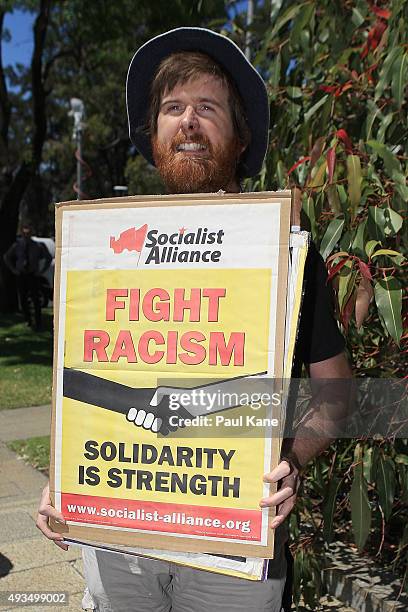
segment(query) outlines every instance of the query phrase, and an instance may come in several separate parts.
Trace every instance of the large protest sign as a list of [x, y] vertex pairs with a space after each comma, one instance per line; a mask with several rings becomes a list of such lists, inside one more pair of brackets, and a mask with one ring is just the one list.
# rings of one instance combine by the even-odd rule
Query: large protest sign
[[[222, 553], [265, 558], [273, 555], [273, 531], [269, 527], [272, 511], [259, 508], [259, 500], [270, 492], [261, 477], [278, 463], [279, 444], [280, 412], [274, 386], [270, 386], [270, 401], [260, 402], [244, 395], [254, 381], [279, 380], [283, 374], [290, 198], [289, 192], [230, 195], [167, 196], [63, 203], [57, 206], [56, 318], [51, 486], [53, 500], [67, 520], [66, 534], [68, 538], [178, 551]], [[231, 398], [236, 389], [244, 399]]]

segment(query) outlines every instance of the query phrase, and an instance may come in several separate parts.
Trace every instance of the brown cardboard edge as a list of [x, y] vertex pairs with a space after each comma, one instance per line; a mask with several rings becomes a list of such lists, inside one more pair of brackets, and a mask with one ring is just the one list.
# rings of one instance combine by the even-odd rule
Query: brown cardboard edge
[[[61, 271], [62, 220], [64, 209], [76, 208], [89, 209], [112, 208], [112, 204], [117, 204], [119, 208], [133, 208], [137, 203], [141, 207], [150, 206], [152, 202], [160, 206], [180, 206], [180, 200], [189, 200], [185, 205], [214, 204], [245, 204], [247, 200], [260, 205], [276, 201], [281, 203], [280, 218], [280, 241], [281, 247], [278, 271], [278, 294], [287, 287], [291, 199], [291, 191], [286, 190], [279, 192], [253, 192], [238, 194], [188, 194], [160, 196], [136, 196], [95, 200], [71, 201], [56, 204], [56, 257], [54, 291], [54, 353], [51, 434], [50, 489], [52, 502], [55, 506], [55, 461], [56, 391], [60, 298], [59, 288]], [[189, 552], [203, 552], [269, 558], [273, 558], [274, 544], [274, 531], [270, 525], [277, 511], [273, 508], [269, 510], [267, 540], [266, 545], [255, 545], [241, 544], [183, 538], [177, 539], [171, 536], [148, 534], [134, 534], [117, 530], [103, 529], [104, 539], [107, 543], [154, 548], [167, 550], [170, 546], [174, 551]], [[60, 533], [68, 533], [72, 538], [98, 540], [96, 533], [100, 535], [101, 529], [83, 526], [72, 525], [68, 528], [52, 521], [53, 530]], [[275, 335], [275, 359], [279, 364], [278, 377], [282, 377], [283, 367], [283, 350], [276, 350], [284, 337], [285, 309], [283, 303], [277, 311], [277, 331]], [[270, 468], [278, 464], [280, 443], [272, 445]], [[270, 484], [270, 494], [276, 493], [277, 484]]]
[[[105, 198], [93, 200], [72, 200], [55, 204], [57, 209], [64, 206], [72, 208], [85, 208], [89, 209], [103, 207], [108, 204], [110, 208], [113, 203], [120, 207], [133, 207], [138, 204], [142, 207], [149, 206], [153, 202], [160, 206], [170, 206], [179, 205], [181, 200], [186, 205], [196, 205], [200, 202], [207, 204], [222, 204], [223, 202], [230, 203], [235, 199], [238, 203], [246, 203], [245, 200], [266, 200], [278, 200], [291, 197], [291, 190], [284, 190], [277, 192], [264, 191], [260, 192], [230, 193], [212, 193], [192, 194], [131, 196], [111, 198]], [[189, 200], [186, 204], [185, 200]]]
[[61, 525], [52, 520], [51, 527], [54, 531], [71, 538], [99, 542], [103, 540], [106, 544], [121, 545], [162, 550], [172, 550], [178, 552], [193, 552], [223, 554], [247, 557], [266, 558], [273, 558], [273, 549], [270, 544], [262, 545], [251, 545], [231, 542], [208, 540], [204, 538], [198, 539], [185, 537], [181, 538], [151, 533], [135, 533], [114, 529], [94, 527], [83, 525]]
[[55, 242], [56, 246], [55, 257], [54, 280], [53, 307], [53, 324], [54, 328], [53, 351], [52, 405], [51, 416], [51, 431], [50, 454], [50, 495], [53, 507], [55, 507], [56, 476], [55, 469], [55, 446], [56, 424], [56, 398], [57, 376], [58, 352], [59, 325], [60, 313], [60, 289], [61, 267], [61, 251], [62, 237], [62, 209], [55, 208]]
[[[278, 295], [286, 295], [287, 291], [287, 280], [289, 257], [289, 243], [291, 208], [291, 191], [287, 191], [279, 193], [281, 205], [280, 216], [280, 233], [279, 240], [280, 248], [279, 253], [278, 276]], [[286, 310], [286, 301], [281, 300], [278, 304], [276, 316], [275, 345], [275, 367], [274, 378], [279, 380], [283, 377], [284, 357], [285, 320]], [[271, 526], [272, 521], [276, 514], [276, 507], [272, 507], [269, 512], [268, 521], [267, 547], [271, 548], [273, 557], [275, 538], [275, 531]], [[281, 440], [276, 438], [272, 438], [272, 449], [270, 461], [269, 471], [272, 471], [273, 467], [278, 465], [280, 457]], [[277, 483], [271, 484], [269, 490], [269, 494], [272, 495], [277, 492]]]
[[[278, 295], [287, 295], [287, 281], [289, 257], [289, 240], [290, 228], [291, 198], [282, 199], [280, 222], [280, 232], [279, 241], [280, 247], [279, 254], [278, 277]], [[278, 365], [275, 368], [274, 376], [277, 380], [282, 378], [284, 369], [284, 350], [285, 328], [286, 304], [286, 300], [278, 301], [278, 306], [276, 316], [275, 351], [275, 361]]]

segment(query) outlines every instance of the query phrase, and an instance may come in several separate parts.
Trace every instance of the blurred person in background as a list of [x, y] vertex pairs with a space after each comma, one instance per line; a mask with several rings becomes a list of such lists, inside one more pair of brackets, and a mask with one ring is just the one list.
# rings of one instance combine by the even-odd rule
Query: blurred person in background
[[33, 228], [31, 224], [26, 222], [21, 225], [21, 234], [4, 255], [4, 262], [9, 269], [16, 277], [20, 306], [22, 312], [28, 325], [32, 326], [37, 331], [41, 331], [41, 275], [47, 270], [51, 263], [52, 257], [44, 243], [37, 241], [33, 239]]

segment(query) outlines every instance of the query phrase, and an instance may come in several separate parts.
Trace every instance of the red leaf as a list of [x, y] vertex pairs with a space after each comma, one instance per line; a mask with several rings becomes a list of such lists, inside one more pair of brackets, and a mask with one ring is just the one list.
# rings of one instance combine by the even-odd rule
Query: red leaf
[[334, 147], [332, 147], [328, 149], [326, 157], [328, 172], [328, 178], [329, 184], [332, 184], [333, 180], [334, 171], [336, 162], [336, 152]]
[[328, 274], [327, 281], [326, 280], [327, 284], [336, 274], [345, 264], [348, 260], [348, 258], [344, 258], [337, 264], [331, 268]]
[[346, 152], [351, 154], [352, 150], [352, 144], [350, 139], [347, 133], [344, 129], [341, 129], [336, 132], [336, 136], [342, 141], [345, 146]]
[[359, 259], [358, 262], [359, 268], [361, 273], [363, 277], [369, 280], [372, 280], [372, 277], [370, 269], [368, 265], [364, 262]]
[[297, 167], [306, 162], [310, 160], [310, 156], [305, 156], [307, 157], [303, 157], [290, 168], [287, 174], [290, 175]]
[[391, 17], [391, 11], [372, 5], [370, 7], [371, 11], [379, 17], [380, 17], [387, 20]]
[[382, 36], [388, 26], [384, 21], [378, 20], [377, 20], [374, 26], [374, 33], [373, 38], [371, 44], [371, 48], [374, 49], [377, 47], [380, 42]]
[[310, 163], [309, 172], [311, 171], [316, 164], [320, 157], [322, 153], [324, 147], [325, 141], [325, 137], [319, 137], [314, 144], [311, 151], [310, 156]]
[[326, 93], [334, 93], [337, 91], [338, 87], [336, 86], [331, 86], [321, 85], [318, 88]]
[[375, 50], [380, 42], [382, 36], [384, 32], [387, 28], [387, 24], [381, 20], [377, 20], [373, 27], [370, 30], [368, 34], [367, 40], [364, 46], [360, 55], [363, 60], [367, 56], [369, 51]]
[[356, 324], [358, 329], [360, 328], [367, 317], [369, 309], [369, 306], [372, 300], [373, 296], [373, 289], [371, 284], [369, 280], [363, 277], [360, 282], [357, 288], [356, 298], [355, 311]]
[[343, 93], [349, 89], [353, 88], [352, 87], [352, 81], [347, 81], [346, 83], [342, 85], [341, 89], [341, 93]]
[[348, 326], [355, 306], [356, 292], [353, 292], [342, 311], [341, 316], [342, 323], [344, 327], [346, 332], [348, 331]]

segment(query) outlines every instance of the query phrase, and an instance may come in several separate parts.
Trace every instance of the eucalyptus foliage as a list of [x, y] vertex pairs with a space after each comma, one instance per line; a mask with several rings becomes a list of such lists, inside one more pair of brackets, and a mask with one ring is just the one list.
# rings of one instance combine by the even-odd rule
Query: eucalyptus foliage
[[[310, 0], [296, 3], [290, 1], [261, 3], [252, 27], [253, 59], [267, 80], [271, 104], [270, 146], [264, 171], [258, 179], [247, 186], [251, 189], [276, 189], [298, 187], [301, 223], [309, 230], [324, 259], [335, 290], [338, 317], [346, 337], [349, 354], [357, 376], [400, 377], [406, 375], [406, 298], [403, 294], [407, 277], [407, 243], [406, 220], [408, 196], [407, 105], [408, 52], [406, 41], [408, 5], [402, 0], [388, 2]], [[295, 599], [298, 604], [301, 595], [313, 608], [318, 599], [325, 547], [337, 536], [391, 563], [407, 585], [406, 565], [408, 552], [408, 448], [406, 440], [341, 440], [315, 461], [302, 486], [297, 507], [291, 518], [292, 547], [295, 555]], [[237, 20], [234, 35], [239, 39], [245, 27], [244, 21]]]

